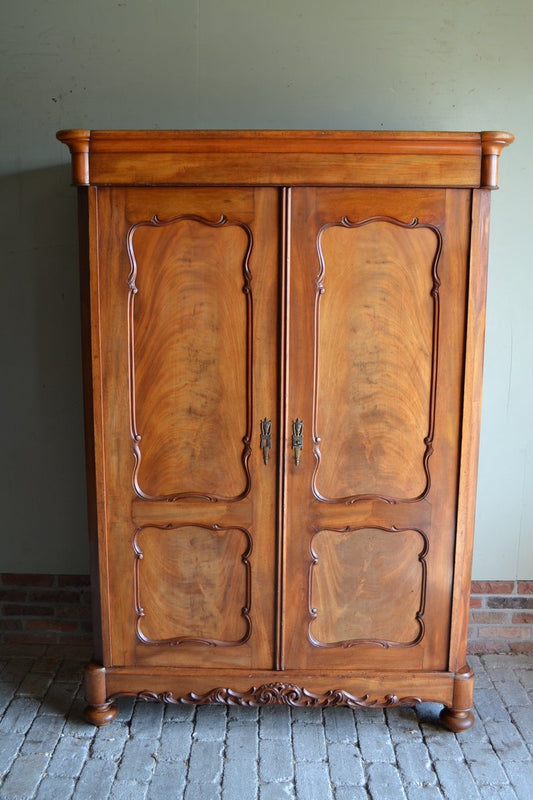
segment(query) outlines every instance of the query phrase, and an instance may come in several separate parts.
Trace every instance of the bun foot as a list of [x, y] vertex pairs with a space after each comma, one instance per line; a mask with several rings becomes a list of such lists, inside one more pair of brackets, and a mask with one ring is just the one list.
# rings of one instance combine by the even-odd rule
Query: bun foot
[[443, 725], [451, 731], [457, 733], [471, 728], [474, 724], [474, 717], [471, 711], [467, 710], [458, 710], [446, 707], [442, 709], [440, 716], [440, 720]]
[[84, 711], [84, 717], [86, 721], [98, 727], [102, 727], [113, 721], [117, 715], [118, 711], [118, 707], [112, 703], [103, 703], [105, 704], [91, 705], [87, 706]]

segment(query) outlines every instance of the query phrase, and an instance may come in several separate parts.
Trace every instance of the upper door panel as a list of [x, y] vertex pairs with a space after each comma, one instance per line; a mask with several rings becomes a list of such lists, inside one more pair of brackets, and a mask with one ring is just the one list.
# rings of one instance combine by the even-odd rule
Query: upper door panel
[[251, 436], [251, 392], [252, 310], [249, 259], [253, 236], [248, 225], [221, 218], [183, 214], [165, 219], [154, 218], [134, 224], [128, 234], [128, 247], [132, 268], [130, 279], [130, 330], [131, 364], [130, 402], [132, 410], [132, 423], [138, 461], [134, 484], [139, 496], [154, 499], [203, 496], [235, 500], [246, 495], [249, 488], [248, 462]]
[[375, 217], [358, 222], [344, 218], [339, 222], [324, 225], [318, 233], [317, 250], [321, 265], [320, 286], [316, 304], [316, 347], [319, 358], [315, 375], [315, 440], [319, 440], [321, 457], [314, 481], [314, 492], [324, 502], [370, 496], [409, 501], [422, 496], [428, 491], [427, 458], [433, 435], [434, 401], [433, 381], [436, 355], [434, 344], [438, 333], [438, 257], [441, 249], [439, 229], [414, 221], [406, 222], [395, 217]]

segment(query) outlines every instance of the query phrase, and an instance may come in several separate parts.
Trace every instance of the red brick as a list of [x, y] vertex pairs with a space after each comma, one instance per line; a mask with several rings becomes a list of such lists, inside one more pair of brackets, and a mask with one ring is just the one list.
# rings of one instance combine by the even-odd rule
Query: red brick
[[510, 651], [514, 653], [533, 654], [533, 642], [510, 642], [509, 645]]
[[508, 643], [504, 641], [479, 641], [475, 640], [468, 643], [467, 652], [470, 654], [474, 654], [478, 655], [500, 653], [505, 653], [509, 651]]
[[487, 608], [497, 608], [501, 609], [505, 608], [518, 610], [533, 609], [533, 597], [519, 597], [515, 595], [513, 596], [492, 596], [487, 599]]
[[12, 619], [0, 619], [0, 630], [8, 631], [17, 630], [22, 630], [22, 623], [20, 620]]
[[58, 633], [52, 633], [47, 634], [39, 633], [40, 634], [32, 633], [20, 632], [6, 632], [3, 638], [6, 644], [42, 644], [47, 645], [56, 643], [58, 638]]
[[90, 585], [90, 575], [58, 575], [58, 587], [81, 587]]
[[52, 587], [55, 583], [55, 575], [45, 574], [7, 574], [3, 573], [1, 577], [4, 585], [18, 586], [47, 587]]
[[31, 630], [64, 632], [75, 631], [77, 628], [77, 623], [71, 621], [48, 619], [29, 619], [26, 623], [26, 630], [29, 631]]
[[531, 581], [518, 581], [517, 588], [517, 593], [520, 595], [533, 594], [533, 580]]
[[32, 602], [43, 603], [68, 603], [79, 604], [79, 593], [72, 591], [55, 589], [50, 591], [34, 592], [28, 592], [28, 600]]
[[77, 619], [75, 620], [88, 619], [91, 617], [91, 610], [89, 606], [84, 606], [77, 604], [69, 604], [67, 605], [57, 605], [55, 608], [55, 612], [54, 616], [57, 618], [66, 619]]
[[487, 625], [485, 626], [480, 626], [478, 630], [478, 637], [481, 639], [505, 639], [509, 641], [513, 639], [522, 640], [529, 638], [530, 634], [529, 628], [525, 626], [523, 627], [499, 626]]
[[473, 623], [480, 624], [489, 624], [496, 625], [508, 622], [508, 614], [504, 612], [485, 611], [479, 612], [473, 611], [471, 614], [471, 619]]
[[521, 612], [517, 612], [512, 615], [512, 624], [533, 624], [533, 612], [528, 612], [525, 611]]
[[515, 588], [515, 581], [472, 581], [471, 594], [512, 594]]
[[17, 602], [24, 602], [26, 599], [26, 591], [19, 589], [4, 589], [0, 591], [0, 601]]
[[470, 608], [473, 609], [478, 609], [482, 607], [482, 598], [480, 597], [471, 597], [470, 600]]
[[5, 604], [2, 609], [4, 614], [7, 616], [54, 616], [54, 609], [50, 606], [41, 606], [26, 604]]
[[60, 633], [58, 640], [60, 643], [72, 645], [91, 645], [92, 641], [92, 637], [86, 634], [72, 633], [74, 634], [66, 633]]
[[85, 589], [87, 590], [82, 590], [80, 593], [80, 602], [84, 604], [90, 605], [92, 600], [91, 594], [91, 590], [89, 589]]

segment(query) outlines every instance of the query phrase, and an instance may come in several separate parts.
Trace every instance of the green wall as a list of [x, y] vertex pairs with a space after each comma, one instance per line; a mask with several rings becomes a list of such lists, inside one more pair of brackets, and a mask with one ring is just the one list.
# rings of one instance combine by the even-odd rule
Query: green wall
[[529, 0], [372, 0], [219, 0], [91, 0], [7, 0], [2, 7], [0, 61], [3, 118], [0, 127], [0, 246], [3, 389], [0, 395], [2, 518], [0, 532], [3, 572], [87, 572], [85, 526], [78, 300], [77, 296], [75, 191], [69, 187], [68, 152], [53, 136], [59, 128], [333, 128], [463, 130], [505, 129], [514, 132], [518, 141], [501, 156], [500, 189], [493, 196], [485, 383], [474, 575], [477, 579], [533, 578], [533, 363], [531, 251], [529, 247], [533, 161], [528, 149], [533, 132], [533, 6]]

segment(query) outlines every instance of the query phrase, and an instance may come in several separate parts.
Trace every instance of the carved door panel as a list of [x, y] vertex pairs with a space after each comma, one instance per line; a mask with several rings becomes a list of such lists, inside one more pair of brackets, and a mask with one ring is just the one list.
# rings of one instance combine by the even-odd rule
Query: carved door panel
[[460, 388], [463, 368], [465, 288], [467, 276], [470, 193], [466, 191], [323, 189], [293, 189], [289, 288], [287, 432], [302, 434], [298, 465], [294, 448], [287, 462], [285, 517], [284, 611], [286, 636], [280, 661], [285, 668], [357, 668], [446, 669], [451, 606], [461, 405]]
[[98, 303], [100, 325], [93, 338], [105, 378], [97, 393], [96, 424], [102, 446], [96, 457], [102, 484], [101, 524], [108, 531], [100, 573], [109, 588], [102, 611], [106, 663], [199, 667], [224, 666], [271, 668], [274, 660], [272, 639], [274, 594], [276, 447], [266, 449], [269, 422], [277, 430], [277, 337], [278, 269], [278, 199], [276, 190], [159, 188], [100, 188], [92, 198], [98, 208], [98, 279], [93, 291]]

